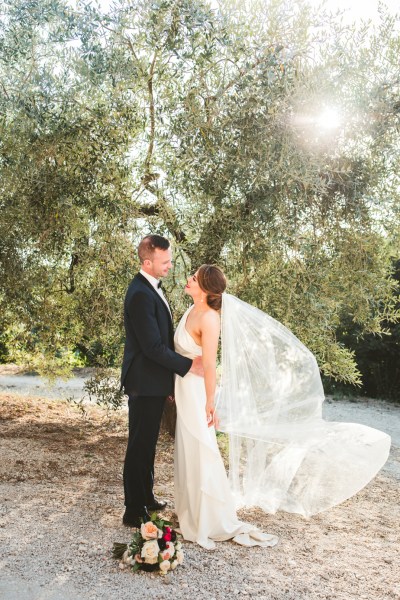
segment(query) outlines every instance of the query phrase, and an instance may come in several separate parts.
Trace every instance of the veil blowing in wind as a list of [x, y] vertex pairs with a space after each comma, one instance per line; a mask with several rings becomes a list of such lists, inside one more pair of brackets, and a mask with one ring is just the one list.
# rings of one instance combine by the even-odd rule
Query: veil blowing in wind
[[328, 422], [322, 418], [323, 388], [317, 363], [313, 354], [283, 325], [262, 311], [224, 292], [221, 316], [222, 373], [218, 399], [219, 429], [229, 435], [229, 479], [238, 504], [257, 506], [270, 513], [282, 510], [301, 514], [308, 517], [337, 505], [358, 492], [372, 479], [386, 462], [390, 448], [390, 436], [380, 431], [360, 424]]

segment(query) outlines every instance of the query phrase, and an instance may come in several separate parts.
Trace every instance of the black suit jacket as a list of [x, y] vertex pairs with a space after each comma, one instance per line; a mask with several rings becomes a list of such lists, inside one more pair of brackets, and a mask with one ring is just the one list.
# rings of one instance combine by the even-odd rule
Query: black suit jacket
[[124, 388], [126, 394], [138, 396], [166, 396], [173, 393], [174, 383], [174, 373], [184, 376], [189, 370], [192, 364], [192, 360], [179, 354], [174, 351], [173, 326], [170, 313], [165, 303], [157, 292], [147, 279], [138, 273], [134, 278], [128, 288], [125, 299], [124, 308], [124, 320], [126, 336], [120, 386]]

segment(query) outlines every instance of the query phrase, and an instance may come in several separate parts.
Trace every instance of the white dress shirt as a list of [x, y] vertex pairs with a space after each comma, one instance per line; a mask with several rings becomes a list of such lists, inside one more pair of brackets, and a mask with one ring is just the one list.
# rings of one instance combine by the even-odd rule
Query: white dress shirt
[[140, 272], [143, 277], [145, 277], [154, 288], [166, 305], [170, 313], [170, 314], [172, 318], [172, 314], [167, 300], [163, 293], [162, 287], [158, 287], [159, 280], [158, 280], [154, 277], [141, 269]]

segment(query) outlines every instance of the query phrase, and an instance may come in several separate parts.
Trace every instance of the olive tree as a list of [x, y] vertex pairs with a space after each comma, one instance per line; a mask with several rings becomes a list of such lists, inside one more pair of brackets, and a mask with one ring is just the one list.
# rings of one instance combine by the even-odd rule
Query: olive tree
[[175, 266], [167, 285], [176, 317], [184, 310], [182, 280], [203, 262], [219, 263], [227, 273], [230, 291], [264, 309], [287, 325], [315, 352], [324, 375], [357, 384], [360, 375], [352, 352], [335, 335], [344, 317], [359, 325], [360, 333], [380, 333], [383, 323], [397, 319], [391, 274], [393, 254], [398, 250], [393, 217], [398, 209], [398, 171], [399, 81], [397, 63], [399, 45], [395, 19], [383, 14], [380, 26], [345, 27], [333, 17], [313, 12], [306, 2], [220, 3], [218, 10], [202, 0], [120, 0], [105, 15], [88, 2], [74, 9], [60, 0], [6, 2], [0, 45], [2, 135], [0, 164], [2, 185], [1, 262], [1, 297], [6, 309], [2, 316], [3, 346], [11, 357], [29, 358], [46, 370], [56, 372], [78, 353], [92, 364], [118, 365], [122, 347], [122, 303], [125, 288], [136, 268], [134, 248], [141, 235], [152, 231], [167, 235], [174, 245]]

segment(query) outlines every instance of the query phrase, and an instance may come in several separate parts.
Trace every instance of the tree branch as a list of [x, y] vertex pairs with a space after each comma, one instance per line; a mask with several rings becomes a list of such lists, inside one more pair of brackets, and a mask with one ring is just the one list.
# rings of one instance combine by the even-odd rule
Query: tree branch
[[70, 294], [74, 293], [75, 287], [75, 282], [74, 267], [78, 264], [79, 260], [79, 256], [76, 252], [71, 255], [71, 260], [69, 268], [69, 287], [65, 288], [67, 293]]
[[[229, 82], [226, 85], [219, 89], [215, 95], [218, 99], [229, 89], [235, 85], [238, 81], [251, 71], [261, 64], [267, 62], [271, 57], [271, 52], [266, 56], [262, 57], [257, 60], [247, 68], [239, 69], [238, 75]], [[275, 53], [278, 53], [284, 46], [279, 46], [275, 48]], [[269, 50], [272, 48], [270, 46]]]
[[154, 54], [153, 59], [151, 63], [149, 75], [147, 83], [148, 87], [149, 100], [150, 122], [150, 138], [149, 145], [146, 157], [144, 164], [145, 173], [144, 174], [144, 178], [149, 181], [153, 180], [155, 175], [150, 172], [150, 166], [154, 147], [155, 129], [155, 108], [154, 101], [153, 80], [158, 50], [156, 50]]

